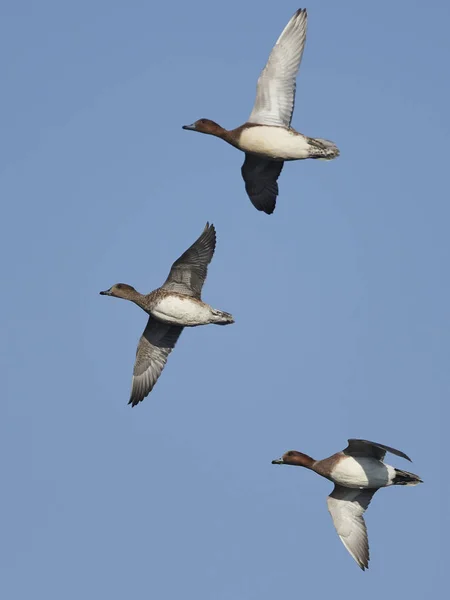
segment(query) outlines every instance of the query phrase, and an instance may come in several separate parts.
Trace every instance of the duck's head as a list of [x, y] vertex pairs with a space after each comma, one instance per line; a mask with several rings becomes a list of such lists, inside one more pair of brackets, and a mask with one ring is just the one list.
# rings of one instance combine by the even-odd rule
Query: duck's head
[[129, 299], [132, 296], [137, 293], [135, 289], [131, 286], [127, 284], [121, 283], [117, 283], [107, 290], [100, 292], [100, 295], [104, 295], [116, 297], [125, 299]]
[[284, 454], [281, 458], [273, 460], [271, 464], [284, 465], [300, 466], [310, 468], [314, 461], [310, 456], [294, 450], [290, 450]]
[[190, 125], [184, 125], [182, 128], [186, 130], [189, 130], [207, 134], [214, 135], [220, 137], [227, 131], [218, 124], [210, 119], [203, 118], [196, 121]]

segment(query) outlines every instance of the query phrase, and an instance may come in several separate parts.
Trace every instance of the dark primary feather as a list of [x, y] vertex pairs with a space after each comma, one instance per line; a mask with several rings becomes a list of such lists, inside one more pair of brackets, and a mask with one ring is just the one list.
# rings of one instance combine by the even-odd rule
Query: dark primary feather
[[138, 345], [135, 364], [133, 373], [132, 388], [129, 403], [134, 406], [144, 399], [151, 391], [165, 366], [168, 356], [174, 347], [184, 327], [165, 324], [158, 321], [150, 317]]
[[268, 214], [272, 214], [275, 208], [278, 191], [278, 185], [277, 180], [282, 170], [284, 163], [283, 161], [274, 161], [246, 153], [244, 162], [242, 166], [241, 171], [245, 184], [245, 188], [248, 195], [255, 208]]
[[200, 299], [203, 285], [207, 275], [207, 268], [213, 256], [216, 243], [216, 233], [214, 225], [207, 223], [204, 230], [198, 239], [173, 263], [168, 277], [162, 288], [166, 290], [172, 291], [195, 297]]
[[349, 439], [347, 448], [342, 451], [345, 453], [354, 456], [371, 456], [381, 461], [385, 458], [386, 451], [412, 462], [410, 458], [404, 453], [391, 447], [365, 440], [355, 439]]

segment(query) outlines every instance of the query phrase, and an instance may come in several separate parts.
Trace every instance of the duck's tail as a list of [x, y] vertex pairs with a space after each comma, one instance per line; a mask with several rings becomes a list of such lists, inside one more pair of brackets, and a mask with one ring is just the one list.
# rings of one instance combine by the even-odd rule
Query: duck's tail
[[212, 321], [214, 324], [223, 325], [231, 324], [235, 322], [233, 316], [229, 313], [215, 309], [212, 309], [212, 313], [214, 317], [214, 320]]
[[326, 160], [331, 160], [339, 156], [340, 152], [337, 146], [332, 142], [328, 140], [319, 138], [313, 139], [312, 137], [308, 139], [311, 154], [310, 157], [311, 158]]
[[393, 481], [393, 485], [416, 485], [423, 482], [418, 475], [405, 471], [395, 468], [395, 476]]

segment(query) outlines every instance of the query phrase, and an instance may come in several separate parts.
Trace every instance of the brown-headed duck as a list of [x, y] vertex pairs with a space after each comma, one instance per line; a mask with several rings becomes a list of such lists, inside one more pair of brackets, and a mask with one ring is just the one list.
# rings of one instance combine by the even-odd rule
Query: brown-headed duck
[[255, 208], [268, 214], [274, 213], [278, 188], [277, 180], [283, 167], [284, 161], [300, 160], [309, 158], [330, 160], [339, 156], [339, 151], [335, 144], [327, 140], [310, 138], [298, 132], [290, 126], [294, 107], [296, 84], [296, 79], [306, 40], [307, 14], [306, 9], [299, 9], [293, 16], [279, 37], [258, 80], [256, 100], [249, 119], [244, 125], [232, 130], [227, 130], [209, 119], [200, 119], [191, 125], [186, 125], [182, 128], [219, 137], [245, 153], [245, 160], [241, 170], [247, 193]]
[[334, 491], [327, 498], [328, 508], [338, 535], [346, 548], [362, 570], [368, 569], [369, 551], [367, 531], [363, 515], [376, 491], [381, 488], [393, 485], [416, 485], [423, 482], [418, 476], [383, 463], [386, 451], [411, 461], [406, 454], [388, 446], [360, 439], [349, 439], [347, 448], [325, 459], [317, 461], [305, 454], [295, 451], [286, 452], [280, 459], [273, 460], [271, 464], [284, 464], [304, 467], [313, 471], [335, 483]]
[[146, 295], [142, 295], [131, 286], [121, 283], [116, 284], [100, 294], [124, 299], [132, 301], [150, 315], [145, 329], [138, 345], [133, 375], [131, 395], [129, 402], [133, 407], [144, 399], [151, 391], [165, 366], [168, 356], [174, 347], [184, 327], [192, 327], [209, 324], [225, 325], [234, 323], [233, 315], [213, 308], [201, 300], [201, 291], [207, 275], [207, 268], [213, 256], [216, 244], [216, 232], [214, 226], [207, 223], [205, 229], [195, 243], [173, 263], [168, 278], [161, 287]]

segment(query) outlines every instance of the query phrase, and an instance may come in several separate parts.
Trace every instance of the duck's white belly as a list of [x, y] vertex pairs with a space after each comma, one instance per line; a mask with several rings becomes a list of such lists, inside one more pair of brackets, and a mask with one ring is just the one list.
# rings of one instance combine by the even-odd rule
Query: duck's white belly
[[351, 488], [376, 488], [390, 485], [395, 475], [394, 467], [381, 463], [375, 459], [368, 457], [360, 457], [356, 458], [348, 456], [338, 463], [331, 473], [331, 478], [336, 483]]
[[165, 323], [186, 326], [195, 326], [209, 323], [211, 320], [211, 310], [208, 305], [187, 296], [175, 295], [170, 295], [160, 299], [152, 309], [151, 314], [157, 319]]
[[289, 160], [304, 159], [310, 157], [310, 151], [308, 143], [304, 136], [281, 127], [267, 126], [262, 125], [245, 128], [242, 132], [239, 139], [239, 146], [243, 151], [255, 154], [260, 154], [273, 159], [284, 160]]

